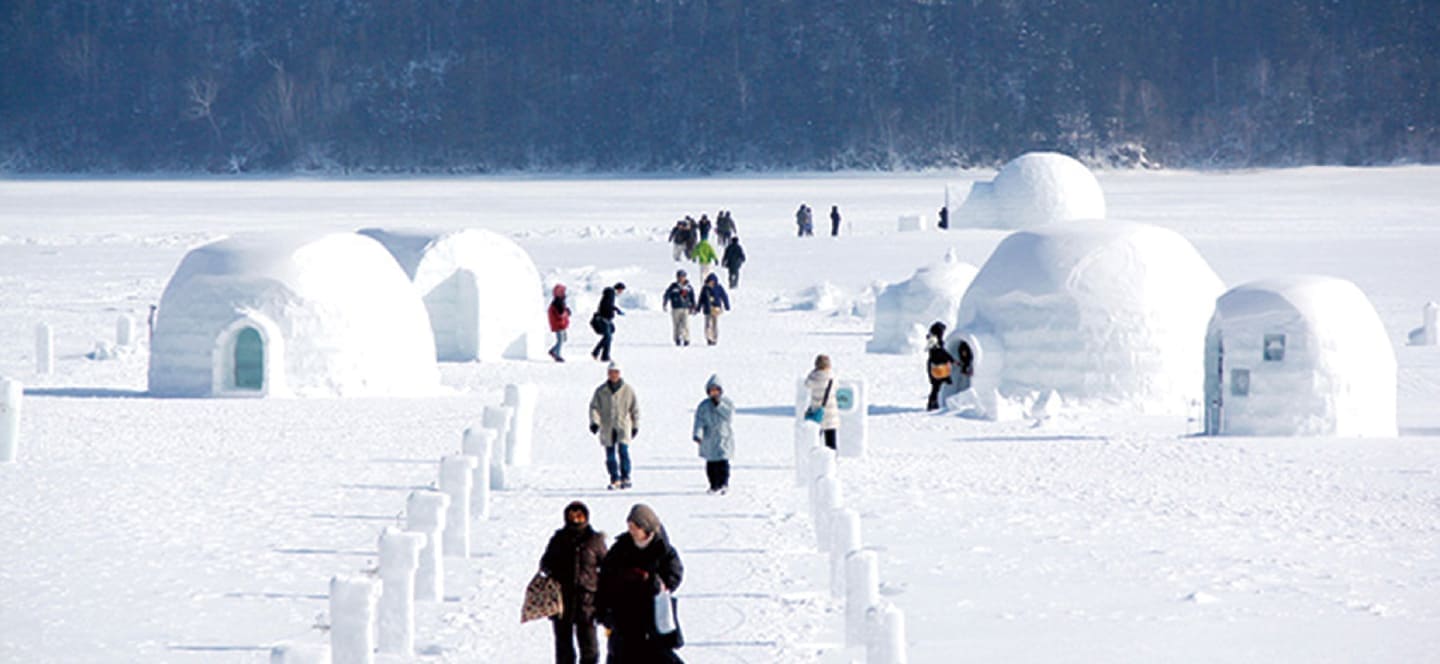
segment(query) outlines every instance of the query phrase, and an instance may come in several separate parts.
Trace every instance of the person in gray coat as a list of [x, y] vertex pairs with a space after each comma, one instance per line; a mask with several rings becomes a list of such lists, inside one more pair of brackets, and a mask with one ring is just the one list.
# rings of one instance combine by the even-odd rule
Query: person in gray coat
[[735, 404], [723, 394], [723, 387], [717, 375], [711, 375], [705, 386], [707, 396], [696, 408], [693, 439], [699, 448], [699, 455], [706, 460], [706, 471], [710, 486], [708, 494], [726, 494], [730, 472], [729, 460], [734, 452], [734, 438], [732, 424]]

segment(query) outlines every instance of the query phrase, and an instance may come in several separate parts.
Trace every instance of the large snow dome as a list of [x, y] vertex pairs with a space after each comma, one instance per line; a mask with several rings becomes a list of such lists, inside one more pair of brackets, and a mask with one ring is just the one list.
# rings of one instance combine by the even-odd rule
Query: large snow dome
[[379, 241], [389, 250], [413, 282], [428, 311], [438, 359], [442, 361], [498, 360], [503, 358], [526, 359], [542, 356], [546, 339], [546, 301], [541, 277], [529, 254], [509, 239], [489, 231], [472, 229], [443, 233], [365, 229], [360, 232]]
[[160, 396], [314, 396], [407, 395], [433, 392], [439, 379], [429, 327], [423, 305], [393, 258], [375, 240], [350, 233], [290, 234], [240, 235], [192, 249], [182, 260], [162, 295], [152, 342], [148, 381], [150, 393]]
[[1351, 282], [1329, 277], [1295, 276], [1251, 282], [1234, 288], [1220, 297], [1209, 325], [1205, 351], [1206, 431], [1213, 434], [1274, 435], [1396, 436], [1396, 359], [1387, 333], [1369, 299]]
[[1025, 153], [1003, 166], [992, 182], [976, 182], [952, 221], [952, 227], [1019, 229], [1066, 221], [1104, 219], [1106, 215], [1104, 195], [1094, 175], [1080, 162], [1066, 155], [1050, 152]]
[[922, 267], [909, 279], [886, 287], [877, 297], [875, 307], [875, 328], [873, 337], [866, 345], [867, 352], [876, 353], [909, 354], [924, 350], [929, 326], [936, 321], [949, 322], [954, 320], [964, 293], [977, 273], [977, 268], [969, 264], [960, 262], [953, 250], [946, 254], [942, 262]]
[[974, 279], [964, 297], [948, 347], [954, 354], [962, 342], [970, 345], [975, 355], [974, 387], [981, 395], [997, 389], [1002, 396], [1021, 399], [1055, 390], [1066, 400], [1096, 400], [1129, 404], [1149, 413], [1184, 413], [1191, 402], [1201, 397], [1202, 368], [1196, 357], [1203, 349], [1205, 330], [1224, 285], [1190, 243], [1172, 231], [1146, 225], [1117, 222], [1071, 222], [1011, 234], [1000, 243]]

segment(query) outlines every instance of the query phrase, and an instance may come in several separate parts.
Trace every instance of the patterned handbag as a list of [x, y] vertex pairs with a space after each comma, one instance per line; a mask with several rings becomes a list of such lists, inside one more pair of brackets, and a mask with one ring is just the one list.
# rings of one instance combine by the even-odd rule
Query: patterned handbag
[[560, 584], [553, 578], [537, 572], [527, 586], [522, 608], [521, 623], [528, 621], [560, 615], [563, 611], [562, 590]]

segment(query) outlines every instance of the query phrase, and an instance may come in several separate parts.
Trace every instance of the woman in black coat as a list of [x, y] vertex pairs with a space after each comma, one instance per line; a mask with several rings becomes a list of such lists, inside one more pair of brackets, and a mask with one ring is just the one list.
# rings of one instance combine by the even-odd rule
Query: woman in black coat
[[945, 324], [937, 322], [931, 326], [927, 340], [927, 375], [930, 381], [930, 390], [926, 410], [935, 410], [939, 409], [938, 396], [942, 385], [952, 383], [951, 374], [956, 360], [944, 347]]
[[618, 536], [601, 565], [599, 591], [597, 602], [601, 622], [611, 630], [608, 644], [609, 660], [612, 664], [670, 664], [682, 661], [673, 652], [674, 643], [656, 633], [655, 598], [662, 588], [674, 592], [683, 580], [683, 566], [653, 509], [643, 504], [635, 504], [627, 517], [627, 533]]

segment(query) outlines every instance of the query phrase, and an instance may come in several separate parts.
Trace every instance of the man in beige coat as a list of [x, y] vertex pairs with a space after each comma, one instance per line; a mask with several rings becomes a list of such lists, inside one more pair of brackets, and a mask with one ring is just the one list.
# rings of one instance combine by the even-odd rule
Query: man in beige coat
[[638, 434], [639, 411], [637, 397], [632, 387], [621, 379], [621, 366], [612, 361], [608, 366], [607, 381], [596, 388], [589, 407], [590, 433], [598, 435], [606, 450], [606, 464], [610, 479], [609, 489], [627, 489], [631, 487], [630, 472], [632, 468], [627, 446]]

